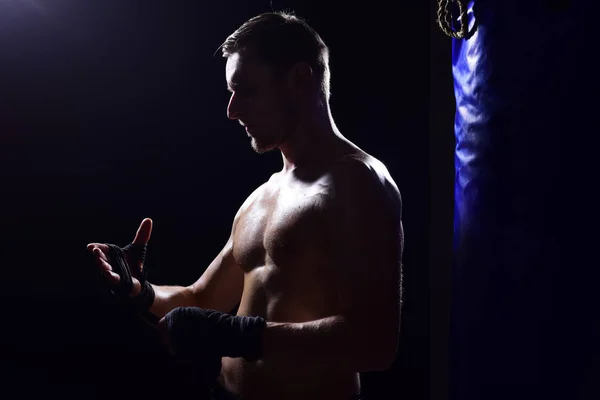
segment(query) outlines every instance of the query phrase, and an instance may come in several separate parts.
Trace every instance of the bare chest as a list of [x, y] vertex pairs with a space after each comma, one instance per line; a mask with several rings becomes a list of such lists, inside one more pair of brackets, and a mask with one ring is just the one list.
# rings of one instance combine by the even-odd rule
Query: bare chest
[[326, 243], [326, 235], [323, 214], [324, 194], [313, 188], [282, 188], [276, 191], [259, 196], [254, 200], [240, 216], [234, 231], [233, 241], [233, 248], [234, 256], [239, 265], [247, 272], [261, 266], [274, 265], [280, 268], [285, 268], [298, 263], [313, 263], [324, 254]]

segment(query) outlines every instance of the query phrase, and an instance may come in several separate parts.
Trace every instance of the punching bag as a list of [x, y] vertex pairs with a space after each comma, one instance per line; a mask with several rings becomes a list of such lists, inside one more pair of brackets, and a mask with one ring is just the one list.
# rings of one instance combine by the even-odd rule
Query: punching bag
[[[590, 168], [594, 160], [590, 148], [598, 131], [597, 93], [593, 91], [598, 71], [592, 67], [600, 45], [591, 39], [593, 12], [585, 7], [594, 2], [558, 1], [477, 0], [466, 4], [469, 36], [452, 39], [452, 64], [456, 104], [455, 125], [455, 209], [450, 356], [450, 391], [452, 400], [577, 399], [599, 399], [596, 381], [598, 353], [599, 277], [600, 264], [585, 226], [600, 205], [594, 205], [585, 189], [600, 179]], [[454, 8], [451, 20], [459, 27], [462, 20]]]

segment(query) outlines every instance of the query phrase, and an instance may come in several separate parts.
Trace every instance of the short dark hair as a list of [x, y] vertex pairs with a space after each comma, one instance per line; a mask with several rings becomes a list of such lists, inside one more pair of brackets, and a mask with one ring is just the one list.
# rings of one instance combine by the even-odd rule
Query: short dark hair
[[248, 20], [229, 36], [221, 46], [223, 56], [228, 57], [235, 53], [250, 49], [255, 51], [260, 61], [281, 70], [286, 70], [298, 62], [306, 62], [312, 69], [320, 83], [320, 90], [328, 101], [330, 89], [329, 49], [320, 36], [306, 21], [290, 12], [279, 12], [263, 13]]

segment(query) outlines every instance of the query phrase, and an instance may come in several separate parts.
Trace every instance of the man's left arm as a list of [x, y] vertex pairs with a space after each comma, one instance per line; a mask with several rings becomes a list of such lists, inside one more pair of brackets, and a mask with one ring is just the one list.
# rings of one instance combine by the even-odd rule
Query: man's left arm
[[335, 192], [324, 219], [330, 238], [330, 259], [340, 307], [338, 314], [318, 320], [301, 323], [286, 323], [268, 322], [263, 337], [262, 358], [274, 363], [304, 365], [309, 364], [335, 368], [343, 367], [350, 370], [360, 372], [384, 370], [390, 367], [396, 356], [400, 326], [403, 237], [401, 196], [393, 182], [380, 180], [377, 174], [364, 164], [354, 162], [334, 179]]

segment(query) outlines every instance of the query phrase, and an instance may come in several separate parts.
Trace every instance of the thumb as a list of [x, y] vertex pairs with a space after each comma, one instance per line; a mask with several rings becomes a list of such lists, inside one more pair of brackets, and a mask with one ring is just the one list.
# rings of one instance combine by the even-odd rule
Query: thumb
[[150, 218], [145, 218], [141, 223], [136, 234], [135, 238], [133, 242], [135, 244], [144, 244], [148, 243], [151, 235], [153, 222]]

